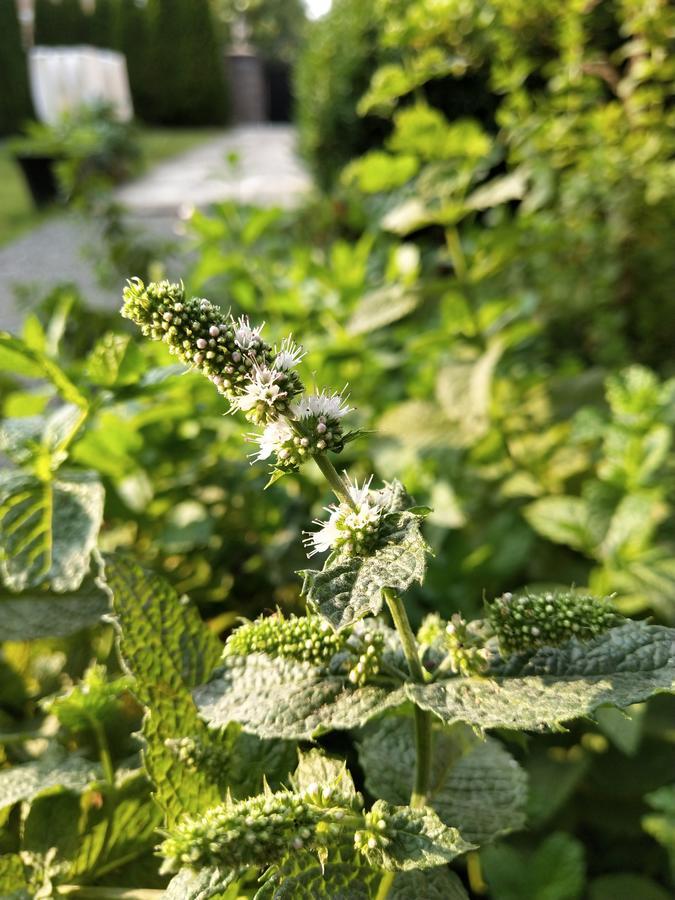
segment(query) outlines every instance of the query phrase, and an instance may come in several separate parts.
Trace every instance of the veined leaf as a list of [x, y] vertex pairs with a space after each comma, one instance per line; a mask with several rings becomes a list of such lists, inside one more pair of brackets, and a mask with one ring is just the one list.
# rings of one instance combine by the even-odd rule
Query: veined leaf
[[405, 871], [430, 868], [448, 863], [461, 854], [475, 848], [475, 845], [464, 840], [457, 829], [446, 826], [432, 808], [414, 809], [409, 806], [400, 806], [394, 807], [382, 800], [377, 800], [372, 808], [372, 813], [380, 813], [387, 819], [387, 845], [372, 851], [373, 862], [386, 870], [398, 870]]
[[147, 572], [133, 562], [117, 557], [107, 557], [105, 563], [105, 578], [119, 629], [121, 654], [126, 666], [135, 679], [134, 691], [147, 710], [143, 726], [145, 740], [144, 763], [156, 790], [155, 796], [171, 826], [183, 813], [196, 813], [221, 801], [221, 791], [203, 766], [191, 766], [181, 760], [172, 748], [171, 742], [188, 736], [206, 751], [223, 752], [223, 742], [218, 735], [210, 732], [198, 714], [189, 690], [209, 675], [220, 655], [222, 646], [201, 620], [196, 609], [179, 598], [171, 586], [158, 576]]
[[2, 545], [0, 568], [5, 584], [10, 590], [19, 591], [46, 583], [56, 592], [74, 591], [79, 587], [88, 570], [102, 520], [104, 495], [102, 486], [94, 473], [63, 473], [58, 480], [43, 481], [33, 476], [20, 473], [1, 473], [0, 478], [0, 541]]
[[[164, 900], [210, 900], [210, 898], [219, 897], [227, 890], [229, 886], [234, 885], [238, 876], [236, 872], [215, 867], [196, 871], [189, 869], [183, 869], [173, 878], [162, 896]], [[232, 895], [235, 899], [238, 891]]]
[[439, 867], [431, 869], [397, 873], [388, 895], [388, 900], [408, 900], [412, 898], [428, 900], [470, 900], [458, 876], [445, 867]]
[[369, 614], [376, 615], [383, 608], [382, 589], [406, 590], [415, 581], [421, 583], [425, 572], [428, 547], [420, 531], [421, 517], [410, 512], [389, 513], [385, 518], [385, 529], [380, 547], [367, 557], [348, 557], [340, 555], [329, 558], [322, 571], [306, 570], [300, 573], [304, 576], [303, 592], [311, 608], [328, 620], [334, 628], [339, 629], [351, 624]]
[[18, 598], [5, 595], [0, 596], [0, 640], [21, 641], [45, 637], [60, 637], [67, 636], [87, 627], [94, 626], [109, 609], [109, 599], [92, 581], [86, 580], [77, 591], [61, 594], [46, 592], [30, 592], [23, 594]]
[[137, 771], [119, 773], [115, 787], [102, 791], [103, 800], [101, 806], [90, 806], [84, 828], [77, 844], [77, 852], [71, 856], [68, 871], [69, 880], [95, 877], [97, 870], [103, 866], [108, 871], [143, 855], [157, 843], [156, 829], [161, 826], [161, 812], [151, 799], [149, 783], [144, 773]]
[[327, 756], [321, 750], [313, 749], [305, 753], [300, 752], [298, 765], [291, 779], [294, 789], [299, 792], [308, 788], [311, 783], [338, 788], [342, 796], [354, 796], [356, 792], [352, 777], [343, 761]]
[[[496, 740], [478, 738], [470, 729], [459, 726], [449, 728], [434, 724], [431, 786], [427, 801], [446, 825], [457, 827], [465, 839], [478, 844], [484, 844], [505, 833], [522, 828], [525, 822], [524, 808], [527, 795], [527, 779], [524, 772], [504, 747]], [[413, 720], [409, 717], [391, 716], [367, 725], [359, 745], [359, 760], [366, 776], [366, 787], [370, 793], [391, 803], [404, 804], [411, 794], [416, 755]]]
[[101, 386], [126, 385], [135, 383], [143, 373], [146, 367], [145, 361], [137, 345], [132, 339], [130, 335], [116, 334], [112, 332], [108, 332], [98, 341], [87, 360], [86, 367], [86, 375], [93, 383]]
[[61, 368], [52, 360], [43, 354], [29, 347], [24, 341], [4, 332], [0, 336], [0, 370], [8, 371], [13, 374], [30, 378], [38, 378], [50, 380], [66, 402], [72, 403], [83, 408], [87, 406], [88, 400], [76, 387]]
[[555, 543], [567, 545], [573, 549], [591, 553], [604, 536], [594, 526], [589, 505], [585, 499], [573, 496], [548, 496], [536, 500], [525, 508], [524, 515], [531, 527], [539, 534]]
[[391, 284], [371, 292], [362, 297], [347, 325], [348, 332], [353, 335], [366, 334], [402, 319], [419, 306], [422, 299], [421, 293], [412, 288], [398, 284]]
[[54, 787], [58, 787], [79, 793], [100, 777], [100, 770], [98, 766], [76, 755], [66, 757], [62, 754], [47, 754], [38, 760], [14, 766], [0, 772], [0, 810], [20, 801], [30, 801], [42, 792]]
[[488, 677], [460, 677], [425, 685], [410, 684], [406, 686], [410, 699], [448, 723], [462, 721], [481, 728], [506, 728], [539, 731], [578, 717], [591, 715], [601, 705], [624, 707], [646, 700], [654, 693], [675, 690], [675, 630], [661, 626], [651, 626], [631, 621], [583, 643], [574, 638], [558, 648], [544, 647], [529, 655], [513, 656], [493, 667]]
[[4, 453], [14, 462], [20, 466], [29, 463], [41, 453], [56, 455], [50, 468], [55, 468], [60, 461], [59, 450], [68, 443], [83, 422], [83, 410], [74, 404], [64, 404], [51, 414], [6, 419], [0, 423], [0, 452]]
[[284, 658], [271, 658], [261, 654], [253, 654], [246, 657], [229, 656], [225, 659], [212, 681], [195, 690], [194, 696], [201, 713], [212, 726], [220, 726], [232, 721], [238, 721], [245, 730], [264, 738], [308, 739], [317, 734], [332, 729], [346, 729], [358, 726], [387, 709], [401, 704], [404, 700], [403, 688], [390, 689], [374, 685], [355, 687], [344, 677], [326, 675], [320, 670], [308, 664]]
[[340, 852], [332, 852], [329, 860], [322, 865], [315, 854], [304, 852], [293, 854], [267, 874], [265, 882], [255, 895], [255, 900], [333, 900], [369, 900], [374, 897], [382, 876], [353, 855], [347, 847]]
[[505, 900], [522, 900], [526, 898], [549, 898], [553, 900], [578, 900], [582, 894], [585, 878], [585, 871], [583, 847], [579, 841], [566, 833], [553, 833], [532, 854], [525, 854], [512, 847], [502, 844], [488, 848], [480, 855], [484, 865], [484, 873], [492, 896]]

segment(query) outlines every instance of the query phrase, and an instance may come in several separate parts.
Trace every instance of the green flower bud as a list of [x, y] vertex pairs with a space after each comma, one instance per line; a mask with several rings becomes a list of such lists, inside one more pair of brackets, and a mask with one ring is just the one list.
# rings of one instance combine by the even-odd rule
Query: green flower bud
[[240, 627], [231, 634], [226, 643], [224, 655], [244, 656], [254, 653], [262, 653], [274, 658], [281, 657], [298, 660], [337, 673], [344, 673], [353, 684], [362, 685], [379, 673], [384, 645], [384, 637], [376, 632], [362, 631], [357, 632], [348, 628], [336, 633], [319, 615], [284, 618], [280, 612], [273, 616], [260, 619]]
[[356, 831], [354, 835], [354, 848], [366, 858], [370, 864], [378, 868], [382, 867], [382, 851], [390, 844], [388, 815], [381, 807], [381, 804], [376, 804], [371, 811], [364, 815], [364, 828]]
[[177, 739], [166, 739], [165, 744], [184, 765], [191, 770], [202, 770], [211, 776], [214, 781], [218, 780], [222, 773], [230, 764], [230, 754], [226, 745], [211, 744], [206, 746], [201, 742], [189, 737], [184, 737]]
[[546, 646], [557, 646], [575, 637], [581, 640], [588, 640], [620, 623], [622, 619], [612, 607], [610, 598], [598, 598], [569, 591], [537, 595], [527, 593], [517, 597], [507, 592], [488, 606], [488, 619], [498, 638], [500, 650], [503, 655], [531, 650]]
[[334, 788], [311, 785], [300, 793], [285, 791], [264, 794], [234, 803], [230, 801], [209, 810], [201, 816], [187, 817], [177, 825], [160, 847], [160, 854], [165, 857], [164, 871], [175, 871], [184, 866], [196, 868], [218, 865], [234, 868], [242, 866], [267, 865], [282, 858], [294, 850], [304, 849], [311, 850], [325, 845], [336, 832], [349, 824], [353, 816], [347, 818], [346, 813], [360, 813], [360, 798], [343, 796]]
[[253, 363], [266, 364], [270, 358], [271, 348], [260, 337], [260, 329], [252, 328], [244, 317], [236, 320], [205, 299], [187, 298], [183, 285], [164, 281], [146, 285], [139, 279], [132, 279], [124, 289], [122, 315], [136, 323], [146, 337], [165, 342], [171, 352], [187, 365], [196, 369], [212, 381], [220, 393], [232, 400], [241, 393], [250, 379]]
[[485, 635], [480, 633], [481, 622], [468, 623], [458, 614], [454, 614], [446, 626], [443, 638], [451, 663], [451, 670], [466, 677], [484, 674], [488, 666], [488, 652], [485, 646]]

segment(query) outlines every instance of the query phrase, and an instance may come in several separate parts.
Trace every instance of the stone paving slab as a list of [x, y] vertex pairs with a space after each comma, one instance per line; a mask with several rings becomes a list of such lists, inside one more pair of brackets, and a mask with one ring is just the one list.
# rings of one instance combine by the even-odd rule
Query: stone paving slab
[[[263, 205], [292, 206], [309, 189], [311, 182], [295, 154], [295, 133], [292, 126], [262, 124], [234, 128], [179, 157], [165, 161], [141, 178], [118, 189], [115, 197], [129, 209], [129, 224], [164, 237], [174, 236], [178, 218], [187, 209], [229, 199]], [[0, 249], [0, 329], [18, 332], [26, 312], [16, 306], [14, 284], [31, 284], [36, 300], [57, 283], [73, 283], [93, 307], [114, 309], [119, 306], [123, 279], [106, 289], [97, 283], [92, 260], [85, 257], [83, 250], [87, 246], [95, 250], [99, 237], [95, 223], [88, 223], [75, 213], [66, 212], [52, 216], [32, 231]], [[229, 155], [237, 155], [238, 162], [228, 162]]]
[[293, 206], [310, 187], [311, 181], [295, 154], [295, 131], [293, 126], [263, 124], [237, 127], [181, 156], [161, 164], [146, 176], [119, 189], [116, 194], [120, 202], [139, 215], [176, 215], [186, 208], [206, 206], [215, 202], [227, 200], [264, 205]]

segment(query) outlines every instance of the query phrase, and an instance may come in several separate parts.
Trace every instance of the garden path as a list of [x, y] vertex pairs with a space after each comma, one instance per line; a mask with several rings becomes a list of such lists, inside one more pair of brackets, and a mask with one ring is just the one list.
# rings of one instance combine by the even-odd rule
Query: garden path
[[[203, 207], [218, 201], [230, 199], [262, 205], [293, 205], [312, 183], [294, 152], [295, 134], [293, 126], [261, 124], [234, 128], [178, 157], [165, 161], [140, 178], [118, 189], [115, 196], [129, 209], [131, 225], [141, 224], [144, 229], [165, 236], [178, 233], [181, 216], [192, 207]], [[30, 285], [30, 301], [36, 302], [54, 284], [68, 282], [74, 284], [94, 307], [111, 308], [119, 306], [123, 279], [109, 289], [101, 287], [96, 281], [93, 258], [85, 256], [86, 247], [94, 257], [100, 236], [97, 227], [70, 212], [52, 216], [34, 230], [0, 249], [0, 329], [18, 332], [25, 314], [15, 298], [15, 285]]]

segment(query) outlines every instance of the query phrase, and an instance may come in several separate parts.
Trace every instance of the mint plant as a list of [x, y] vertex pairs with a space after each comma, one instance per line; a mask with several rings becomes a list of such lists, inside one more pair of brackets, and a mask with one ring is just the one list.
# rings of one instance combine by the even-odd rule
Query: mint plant
[[[119, 628], [121, 653], [146, 713], [144, 763], [164, 814], [166, 836], [159, 849], [165, 871], [176, 873], [166, 897], [234, 896], [243, 890], [256, 897], [370, 897], [463, 896], [463, 888], [446, 864], [524, 823], [525, 776], [503, 746], [484, 732], [491, 728], [538, 731], [556, 727], [608, 704], [628, 706], [675, 686], [675, 642], [673, 629], [622, 618], [613, 611], [610, 598], [592, 598], [573, 591], [502, 596], [487, 606], [485, 619], [473, 622], [429, 620], [414, 634], [402, 595], [423, 580], [429, 548], [421, 532], [427, 510], [416, 505], [398, 481], [375, 487], [371, 478], [360, 485], [339, 474], [330, 458], [351, 437], [342, 424], [350, 411], [344, 394], [327, 389], [306, 396], [298, 369], [304, 355], [289, 337], [275, 349], [262, 339], [261, 327], [226, 314], [206, 300], [187, 298], [182, 284], [134, 282], [125, 289], [123, 314], [185, 363], [206, 376], [236, 412], [261, 429], [249, 437], [259, 446], [253, 462], [270, 460], [273, 481], [313, 460], [338, 500], [304, 539], [310, 554], [328, 553], [322, 566], [301, 572], [308, 615], [287, 619], [279, 613], [236, 628], [223, 648], [166, 584], [126, 559], [106, 556], [104, 577]], [[358, 792], [345, 764], [316, 749], [303, 754], [291, 775], [287, 750], [297, 741], [316, 740], [331, 730], [349, 731], [356, 739], [368, 799]], [[249, 762], [249, 784], [241, 783], [242, 757]]]

